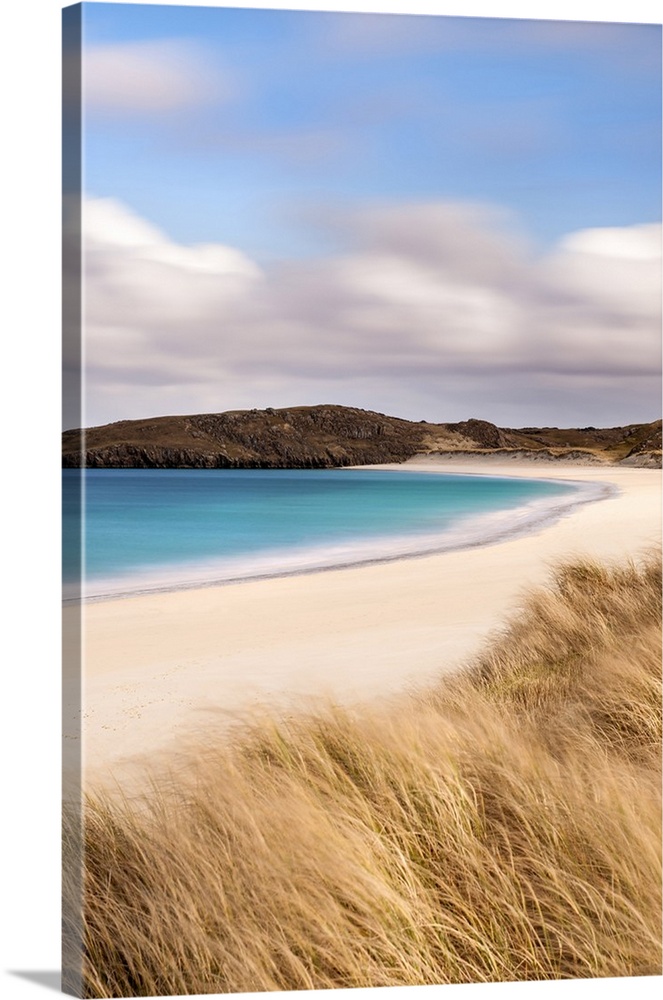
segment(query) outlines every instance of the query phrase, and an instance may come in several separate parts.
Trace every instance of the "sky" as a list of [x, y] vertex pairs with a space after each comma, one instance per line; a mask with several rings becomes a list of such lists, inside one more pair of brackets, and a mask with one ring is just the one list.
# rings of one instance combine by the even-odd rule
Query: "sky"
[[450, 421], [479, 417], [504, 426], [608, 426], [660, 417], [661, 285], [661, 25], [86, 3], [83, 7], [85, 328], [85, 425], [153, 415], [333, 403], [356, 406], [417, 420]]

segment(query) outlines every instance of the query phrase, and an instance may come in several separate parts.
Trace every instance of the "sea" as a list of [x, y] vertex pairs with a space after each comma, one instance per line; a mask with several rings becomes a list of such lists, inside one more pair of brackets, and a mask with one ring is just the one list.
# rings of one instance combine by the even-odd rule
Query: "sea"
[[63, 470], [63, 575], [65, 600], [97, 600], [142, 593], [235, 582], [379, 562], [484, 545], [537, 530], [581, 504], [601, 499], [611, 489], [605, 485], [485, 475], [463, 475], [353, 468], [316, 470], [96, 470]]

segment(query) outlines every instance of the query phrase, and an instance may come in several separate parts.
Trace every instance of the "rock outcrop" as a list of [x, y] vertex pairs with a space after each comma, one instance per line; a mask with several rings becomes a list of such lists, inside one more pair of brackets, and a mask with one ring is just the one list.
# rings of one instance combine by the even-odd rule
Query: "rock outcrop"
[[563, 430], [551, 428], [502, 429], [487, 421], [475, 419], [445, 424], [415, 422], [353, 407], [326, 405], [319, 406], [225, 412], [185, 416], [170, 416], [119, 422], [83, 430], [69, 430], [63, 434], [63, 467], [72, 468], [324, 468], [354, 465], [402, 462], [417, 454], [484, 453], [516, 454], [520, 452], [547, 459], [623, 462], [640, 465], [660, 465], [661, 422], [600, 430], [595, 428]]

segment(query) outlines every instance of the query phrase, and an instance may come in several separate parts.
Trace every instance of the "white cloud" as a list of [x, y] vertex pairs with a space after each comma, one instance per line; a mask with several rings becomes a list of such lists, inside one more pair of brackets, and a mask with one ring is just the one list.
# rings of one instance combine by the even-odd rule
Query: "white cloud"
[[155, 113], [183, 109], [214, 100], [228, 100], [234, 94], [234, 87], [230, 80], [210, 63], [204, 50], [190, 42], [166, 40], [119, 43], [89, 46], [84, 52], [83, 65], [83, 90], [86, 109], [98, 112], [128, 114]]
[[[441, 204], [388, 206], [344, 220], [348, 251], [333, 258], [283, 262], [264, 271], [239, 250], [221, 245], [181, 246], [114, 199], [92, 199], [86, 203], [86, 329], [90, 423], [160, 413], [336, 401], [435, 420], [478, 414], [507, 424], [504, 414], [521, 414], [513, 423], [564, 422], [564, 411], [584, 414], [584, 423], [635, 421], [646, 404], [657, 410], [660, 355], [660, 226], [586, 231], [569, 235], [546, 257], [538, 257], [505, 227], [500, 215], [479, 207]], [[545, 399], [546, 413], [557, 407], [555, 419], [536, 416]]]
[[614, 320], [625, 324], [650, 320], [661, 298], [661, 225], [639, 225], [621, 228], [589, 229], [572, 234], [560, 241], [558, 252], [546, 262], [546, 270], [553, 284], [563, 292], [572, 293], [583, 301], [591, 302], [604, 314], [608, 309]]
[[157, 228], [113, 198], [87, 198], [83, 205], [83, 220], [86, 244], [88, 249], [98, 246], [105, 248], [117, 247], [126, 248], [156, 245], [166, 239], [165, 235]]
[[173, 243], [161, 230], [144, 220], [120, 202], [111, 198], [89, 198], [84, 202], [83, 221], [87, 253], [106, 252], [125, 262], [131, 260], [143, 260], [170, 265], [177, 269], [220, 276], [235, 275], [241, 277], [257, 277], [260, 273], [259, 268], [237, 249], [218, 244], [204, 244], [184, 246]]
[[586, 254], [619, 259], [626, 259], [659, 261], [661, 257], [661, 226], [655, 224], [631, 226], [627, 228], [598, 228], [586, 230], [565, 237], [560, 244], [561, 249], [566, 252]]

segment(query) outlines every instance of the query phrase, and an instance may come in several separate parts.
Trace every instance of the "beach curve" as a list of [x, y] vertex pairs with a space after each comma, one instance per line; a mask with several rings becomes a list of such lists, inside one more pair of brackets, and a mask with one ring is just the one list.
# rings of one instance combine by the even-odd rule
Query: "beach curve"
[[528, 534], [469, 548], [316, 573], [256, 580], [232, 585], [150, 594], [87, 605], [82, 609], [84, 670], [82, 728], [85, 784], [123, 780], [181, 748], [207, 727], [231, 726], [261, 709], [278, 710], [325, 701], [352, 703], [384, 697], [427, 682], [469, 660], [516, 607], [527, 588], [545, 582], [555, 564], [578, 555], [613, 561], [623, 560], [660, 547], [661, 475], [657, 470], [600, 465], [584, 466], [547, 462], [507, 461], [464, 458], [420, 457], [388, 469], [560, 479], [611, 486], [612, 493], [598, 502], [575, 507], [560, 520], [538, 524]]

